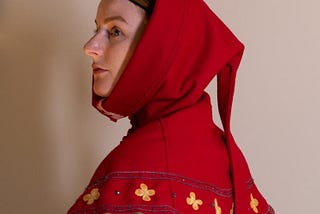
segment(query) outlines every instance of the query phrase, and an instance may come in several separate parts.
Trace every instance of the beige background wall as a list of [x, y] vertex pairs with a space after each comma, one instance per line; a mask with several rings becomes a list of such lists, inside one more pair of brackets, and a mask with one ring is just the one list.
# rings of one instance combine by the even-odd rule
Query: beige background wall
[[[95, 9], [98, 1], [62, 0], [49, 1], [45, 0], [0, 0], [0, 94], [1, 98], [0, 125], [0, 213], [13, 214], [24, 213], [49, 214], [64, 213], [82, 191], [99, 162], [119, 140], [129, 126], [126, 120], [114, 124], [101, 116], [90, 106], [91, 98], [90, 86], [91, 84], [90, 61], [81, 51], [82, 45], [91, 34], [94, 24]], [[233, 130], [237, 141], [248, 159], [254, 177], [261, 190], [279, 214], [318, 213], [320, 186], [319, 124], [320, 120], [320, 77], [319, 54], [320, 44], [319, 11], [320, 3], [315, 0], [304, 1], [290, 0], [281, 1], [271, 0], [265, 1], [250, 0], [209, 1], [216, 12], [246, 45], [246, 51], [239, 71], [233, 115]], [[214, 84], [207, 89], [215, 97]]]

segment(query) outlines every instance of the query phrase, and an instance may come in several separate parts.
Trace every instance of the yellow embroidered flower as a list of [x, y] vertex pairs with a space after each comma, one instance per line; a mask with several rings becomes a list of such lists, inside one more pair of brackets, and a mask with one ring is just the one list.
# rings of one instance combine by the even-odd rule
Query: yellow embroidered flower
[[91, 190], [91, 192], [83, 196], [83, 201], [88, 203], [86, 204], [89, 205], [90, 205], [94, 203], [94, 201], [99, 199], [100, 195], [99, 190], [98, 188], [95, 188]]
[[215, 199], [214, 202], [215, 206], [216, 214], [221, 214], [222, 210], [221, 211], [221, 207], [219, 207], [217, 199]]
[[255, 198], [254, 198], [252, 194], [250, 194], [251, 201], [250, 202], [250, 206], [255, 213], [258, 213], [258, 209], [257, 206], [259, 205], [259, 201]]
[[135, 192], [136, 195], [143, 198], [141, 199], [145, 201], [149, 201], [152, 199], [149, 197], [155, 195], [155, 190], [151, 189], [149, 190], [147, 185], [143, 183], [140, 184], [140, 189], [136, 189]]
[[234, 212], [234, 203], [232, 203], [232, 206], [230, 210], [230, 214], [233, 214]]
[[187, 196], [186, 201], [188, 205], [192, 205], [192, 208], [195, 210], [199, 210], [199, 205], [202, 205], [203, 203], [203, 201], [199, 199], [196, 199], [196, 196], [194, 192], [190, 192], [190, 197], [188, 197]]

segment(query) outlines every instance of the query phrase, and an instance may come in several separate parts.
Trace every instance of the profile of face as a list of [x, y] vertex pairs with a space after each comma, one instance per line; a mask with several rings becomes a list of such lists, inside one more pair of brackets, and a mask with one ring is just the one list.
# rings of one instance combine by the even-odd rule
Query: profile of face
[[93, 91], [99, 96], [104, 97], [108, 97], [116, 84], [131, 57], [136, 46], [147, 24], [148, 19], [145, 11], [128, 0], [101, 0], [100, 4], [99, 4], [95, 21], [96, 25], [96, 29], [93, 36], [84, 46], [84, 52], [92, 58], [93, 80]]

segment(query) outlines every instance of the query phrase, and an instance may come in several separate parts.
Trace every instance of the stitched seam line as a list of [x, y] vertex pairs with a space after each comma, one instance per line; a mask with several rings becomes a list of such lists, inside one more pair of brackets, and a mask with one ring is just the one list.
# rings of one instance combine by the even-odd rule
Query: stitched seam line
[[[184, 11], [182, 16], [181, 23], [178, 33], [178, 34], [175, 40], [176, 40], [175, 45], [172, 47], [171, 54], [168, 58], [167, 62], [163, 65], [163, 69], [167, 72], [162, 73], [162, 74], [159, 78], [159, 79], [154, 80], [150, 87], [150, 88], [146, 94], [145, 94], [136, 101], [140, 104], [143, 104], [147, 99], [150, 95], [153, 96], [156, 94], [155, 87], [159, 85], [159, 83], [163, 83], [164, 80], [168, 74], [170, 66], [172, 66], [172, 64], [175, 60], [177, 51], [181, 45], [181, 40], [183, 36], [180, 34], [182, 34], [182, 30], [186, 23], [185, 22], [186, 12], [187, 11], [183, 10]], [[137, 105], [129, 107], [132, 109], [136, 108]], [[184, 2], [184, 7], [186, 7], [186, 1], [182, 1]]]
[[114, 179], [126, 180], [135, 179], [158, 180], [170, 181], [174, 181], [181, 184], [202, 190], [212, 192], [219, 196], [226, 198], [230, 198], [233, 196], [233, 192], [232, 188], [223, 188], [217, 187], [214, 185], [189, 178], [175, 174], [164, 172], [137, 171], [122, 171], [120, 172], [112, 172], [90, 184], [86, 189], [87, 190], [101, 185], [109, 180]]
[[[166, 166], [167, 173], [170, 172], [169, 162], [168, 151], [168, 146], [167, 139], [165, 133], [162, 119], [160, 117], [159, 121], [161, 129], [163, 141], [164, 143], [165, 156]], [[171, 193], [173, 192], [172, 183], [170, 180], [169, 187]], [[171, 202], [174, 207], [175, 207], [174, 199], [172, 197]]]

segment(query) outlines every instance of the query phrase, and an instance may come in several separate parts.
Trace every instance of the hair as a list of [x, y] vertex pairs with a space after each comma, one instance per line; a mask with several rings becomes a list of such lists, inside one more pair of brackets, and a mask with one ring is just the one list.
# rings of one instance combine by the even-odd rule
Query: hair
[[129, 0], [129, 1], [138, 6], [144, 10], [145, 10], [146, 13], [149, 18], [151, 14], [152, 13], [155, 0]]

